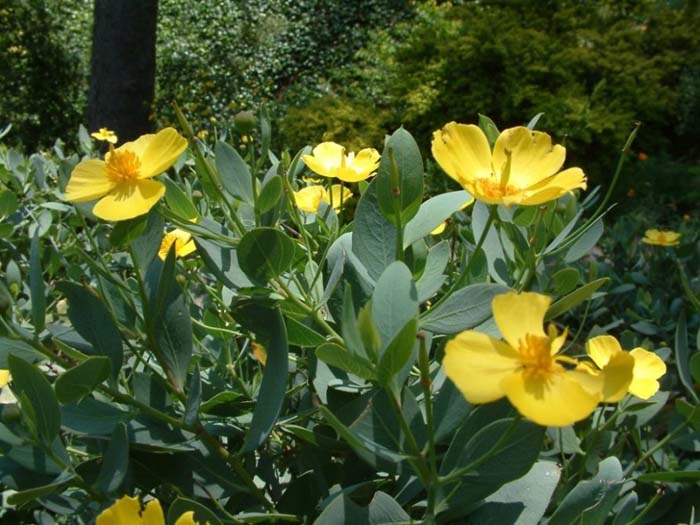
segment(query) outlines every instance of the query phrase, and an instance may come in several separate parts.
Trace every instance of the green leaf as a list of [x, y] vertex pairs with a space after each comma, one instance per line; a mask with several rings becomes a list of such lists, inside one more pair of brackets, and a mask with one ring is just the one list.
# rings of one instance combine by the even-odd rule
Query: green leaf
[[409, 361], [414, 351], [417, 341], [416, 337], [418, 325], [417, 319], [411, 319], [398, 333], [390, 343], [381, 355], [377, 370], [377, 378], [379, 383], [386, 386], [389, 385], [395, 376]]
[[377, 198], [377, 180], [375, 179], [369, 185], [367, 189], [360, 199], [357, 206], [352, 234], [352, 251], [366, 269], [370, 277], [376, 280], [382, 273], [396, 258], [396, 227], [387, 220], [382, 213]]
[[317, 348], [315, 351], [317, 358], [339, 369], [367, 380], [373, 380], [375, 377], [374, 368], [371, 362], [358, 355], [353, 354], [339, 345], [334, 343], [325, 343]]
[[573, 523], [584, 523], [592, 525], [603, 525], [616, 502], [624, 481], [622, 469], [618, 459], [614, 457], [610, 457], [600, 462], [598, 472], [593, 479], [581, 481], [568, 493], [557, 507], [547, 525], [569, 525]]
[[575, 268], [562, 268], [554, 273], [552, 276], [553, 286], [553, 293], [560, 296], [572, 292], [578, 284], [580, 280], [580, 272]]
[[554, 462], [546, 461], [537, 461], [527, 474], [521, 478], [506, 484], [485, 499], [484, 503], [468, 516], [468, 525], [500, 525], [504, 524], [521, 525], [537, 524], [544, 515], [560, 476], [560, 470]]
[[125, 423], [119, 423], [115, 427], [103, 458], [102, 465], [94, 485], [102, 492], [105, 493], [111, 493], [116, 491], [120, 487], [126, 476], [128, 468], [129, 458], [129, 441]]
[[676, 326], [675, 341], [675, 360], [679, 375], [679, 379], [696, 403], [700, 403], [700, 399], [696, 393], [694, 387], [690, 369], [690, 352], [688, 340], [686, 317], [685, 311], [682, 310]]
[[201, 392], [202, 388], [200, 370], [199, 364], [197, 362], [191, 377], [187, 394], [185, 410], [183, 417], [183, 422], [187, 425], [191, 426], [195, 424], [198, 418], [199, 409], [201, 404]]
[[428, 253], [423, 271], [416, 283], [417, 294], [419, 303], [423, 303], [435, 294], [440, 288], [447, 278], [443, 272], [449, 260], [450, 254], [450, 247], [448, 241], [442, 241], [431, 248]]
[[553, 303], [548, 310], [544, 321], [550, 321], [571, 310], [588, 299], [602, 286], [608, 283], [610, 279], [606, 277], [592, 281], [586, 284]]
[[405, 225], [417, 212], [421, 202], [423, 193], [423, 163], [418, 145], [408, 131], [401, 127], [386, 140], [376, 179], [377, 202], [385, 218], [394, 225], [400, 224]]
[[282, 315], [278, 309], [271, 310], [259, 308], [258, 320], [266, 326], [265, 334], [255, 334], [259, 337], [264, 337], [261, 343], [265, 346], [267, 353], [267, 361], [264, 368], [262, 381], [259, 391], [250, 427], [246, 435], [241, 452], [249, 452], [259, 447], [265, 440], [272, 430], [280, 414], [285, 398], [288, 373], [288, 346], [286, 328]]
[[56, 396], [61, 403], [69, 403], [78, 402], [88, 395], [101, 383], [109, 377], [111, 369], [111, 364], [109, 358], [102, 356], [93, 356], [78, 365], [68, 370], [59, 376], [55, 383]]
[[39, 240], [38, 232], [36, 232], [31, 241], [29, 264], [30, 263], [29, 273], [31, 304], [32, 320], [37, 337], [44, 329], [45, 325], [46, 308], [45, 287], [42, 273]]
[[148, 220], [148, 215], [142, 215], [131, 219], [118, 222], [114, 225], [110, 237], [110, 242], [114, 248], [131, 242], [140, 236], [145, 232]]
[[495, 296], [508, 292], [509, 288], [502, 285], [489, 283], [472, 285], [459, 289], [438, 305], [422, 314], [421, 319], [421, 328], [433, 332], [441, 334], [452, 334], [473, 328], [490, 318], [492, 314], [492, 303]]
[[253, 283], [263, 286], [271, 279], [278, 276], [292, 266], [295, 250], [294, 241], [278, 229], [265, 227], [253, 229], [245, 234], [239, 244], [237, 252], [239, 264], [241, 268]]
[[486, 136], [490, 146], [493, 147], [500, 133], [495, 123], [488, 116], [478, 113], [479, 119], [478, 124], [479, 126]]
[[437, 444], [450, 437], [455, 429], [461, 425], [472, 409], [471, 405], [466, 401], [464, 397], [454, 385], [452, 381], [444, 380], [442, 385], [434, 400], [434, 407], [435, 433], [434, 438]]
[[417, 213], [406, 225], [404, 235], [404, 247], [407, 248], [417, 241], [427, 236], [438, 226], [462, 208], [472, 197], [468, 192], [461, 190], [441, 194], [429, 199], [421, 205]]
[[[55, 394], [50, 384], [43, 374], [33, 365], [11, 354], [8, 359], [9, 369], [13, 379], [12, 383], [15, 394], [21, 400], [22, 410], [30, 419], [38, 437], [45, 445], [50, 447], [53, 441], [59, 434], [61, 423], [61, 416]], [[26, 402], [30, 405], [25, 407]]]
[[690, 360], [690, 371], [692, 377], [696, 383], [700, 384], [700, 352], [695, 352], [697, 353], [693, 354]]
[[165, 200], [168, 206], [174, 214], [186, 221], [193, 222], [198, 222], [200, 216], [198, 210], [190, 199], [174, 180], [168, 177], [162, 177], [160, 180], [165, 184], [166, 188]]
[[150, 339], [154, 344], [153, 351], [166, 372], [171, 383], [181, 391], [184, 386], [193, 349], [193, 343], [192, 322], [189, 309], [182, 289], [176, 280], [174, 275], [175, 257], [172, 247], [164, 263], [158, 259], [153, 261], [146, 278], [146, 283], [150, 288], [150, 293], [147, 323], [147, 328]]
[[378, 280], [373, 294], [371, 311], [373, 320], [379, 334], [382, 348], [387, 348], [390, 343], [409, 321], [418, 316], [418, 303], [417, 294], [410, 270], [404, 263], [397, 261], [387, 267]]
[[131, 242], [131, 246], [137, 266], [141, 272], [145, 272], [158, 253], [163, 238], [165, 225], [164, 220], [158, 212], [154, 208], [149, 212], [144, 233], [136, 238]]
[[262, 214], [270, 210], [276, 206], [282, 195], [282, 190], [283, 186], [281, 177], [277, 176], [273, 176], [262, 188], [258, 196], [257, 205], [257, 209], [258, 213]]
[[9, 496], [7, 501], [10, 505], [21, 506], [27, 503], [35, 501], [43, 497], [62, 491], [75, 477], [73, 473], [65, 471], [61, 473], [55, 480], [48, 484], [31, 488], [17, 492]]
[[28, 344], [20, 340], [17, 340], [0, 337], [0, 369], [8, 369], [9, 367], [8, 356], [13, 355], [31, 363], [43, 360], [45, 357]]
[[174, 524], [185, 512], [194, 511], [193, 521], [201, 525], [222, 525], [217, 516], [209, 509], [201, 504], [193, 500], [181, 497], [177, 497], [170, 506], [167, 513], [167, 523]]
[[95, 354], [108, 357], [111, 362], [111, 375], [115, 379], [121, 369], [123, 358], [123, 350], [121, 336], [108, 309], [100, 300], [91, 289], [69, 282], [62, 282], [57, 284], [56, 288], [65, 295], [69, 303], [68, 316], [75, 330], [87, 341], [92, 345]]
[[246, 288], [254, 286], [240, 267], [237, 251], [230, 247], [223, 247], [212, 241], [198, 237], [194, 237], [198, 252], [208, 269], [220, 280], [228, 287], [233, 289], [240, 288]]
[[316, 331], [297, 320], [290, 317], [285, 317], [287, 332], [289, 343], [291, 345], [303, 347], [317, 347], [325, 342], [325, 337]]
[[564, 256], [564, 261], [567, 263], [571, 263], [590, 253], [591, 249], [594, 247], [604, 232], [603, 221], [595, 221], [574, 243], [573, 243]]
[[14, 192], [10, 190], [2, 190], [0, 193], [0, 217], [6, 217], [13, 214], [17, 210], [19, 206], [19, 200]]
[[123, 411], [108, 403], [97, 400], [93, 398], [87, 398], [79, 403], [64, 405], [61, 410], [63, 426], [70, 431], [77, 434], [85, 434], [91, 436], [103, 436], [111, 434], [118, 423], [128, 421], [133, 416], [130, 413]]
[[235, 149], [228, 144], [222, 141], [218, 141], [215, 146], [215, 163], [221, 179], [221, 184], [227, 192], [242, 201], [252, 205], [254, 202], [252, 180], [252, 175], [248, 166]]

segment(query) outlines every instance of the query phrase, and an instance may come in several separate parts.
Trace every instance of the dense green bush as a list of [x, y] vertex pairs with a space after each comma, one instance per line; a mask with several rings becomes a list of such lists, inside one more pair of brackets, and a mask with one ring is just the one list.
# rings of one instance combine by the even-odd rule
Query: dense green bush
[[[433, 131], [449, 120], [474, 122], [478, 110], [508, 124], [521, 124], [522, 116], [545, 112], [541, 122], [567, 145], [573, 163], [584, 163], [596, 182], [610, 176], [608, 159], [615, 157], [635, 121], [643, 122], [635, 148], [653, 158], [665, 155], [683, 163], [683, 170], [700, 155], [697, 126], [689, 125], [699, 119], [698, 99], [700, 63], [700, 36], [697, 31], [698, 9], [649, 0], [641, 2], [468, 2], [457, 5], [420, 4], [416, 18], [387, 30], [374, 32], [367, 47], [357, 53], [356, 64], [332, 74], [332, 92], [342, 100], [363, 100], [367, 107], [384, 108], [389, 116], [387, 127], [402, 123], [414, 131], [425, 148]], [[346, 123], [338, 122], [342, 110], [326, 115], [325, 105], [314, 104], [289, 116], [295, 122], [283, 124], [288, 142], [301, 143], [314, 140], [315, 127], [306, 131], [301, 122], [324, 119], [329, 127], [353, 127], [354, 113], [348, 106]], [[361, 136], [366, 130], [357, 125], [356, 132]], [[683, 194], [688, 195], [684, 179]]]
[[[87, 93], [83, 90], [81, 57], [76, 48], [70, 48], [65, 39], [67, 26], [72, 26], [78, 13], [78, 2], [59, 2], [51, 0], [1, 0], [0, 5], [0, 68], [3, 76], [0, 85], [0, 124], [12, 124], [13, 128], [8, 138], [12, 143], [22, 143], [29, 151], [47, 145], [60, 136], [65, 136], [66, 129], [75, 130], [82, 120], [82, 109]], [[89, 33], [89, 26], [83, 30]]]

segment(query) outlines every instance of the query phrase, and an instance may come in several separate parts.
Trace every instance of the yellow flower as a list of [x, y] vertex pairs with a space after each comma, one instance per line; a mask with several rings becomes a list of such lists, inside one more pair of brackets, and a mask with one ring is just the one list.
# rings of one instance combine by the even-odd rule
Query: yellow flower
[[157, 499], [153, 499], [148, 502], [142, 512], [140, 506], [139, 497], [133, 497], [125, 496], [118, 500], [110, 507], [104, 510], [96, 519], [96, 525], [164, 525], [164, 515], [160, 504]]
[[99, 131], [91, 133], [91, 136], [97, 140], [101, 141], [105, 141], [111, 144], [116, 144], [118, 138], [114, 131], [110, 130], [107, 128], [100, 128]]
[[681, 234], [677, 232], [668, 230], [648, 229], [641, 241], [647, 244], [667, 247], [678, 246], [680, 243], [680, 238]]
[[577, 369], [577, 360], [557, 354], [566, 340], [566, 331], [559, 335], [552, 324], [546, 334], [543, 329], [543, 320], [551, 302], [549, 297], [534, 293], [508, 293], [494, 297], [492, 308], [495, 321], [505, 340], [505, 342], [476, 331], [465, 331], [447, 343], [443, 363], [446, 373], [469, 402], [474, 404], [493, 402], [505, 396], [520, 413], [540, 425], [553, 426], [566, 426], [589, 416], [601, 400], [614, 398], [622, 390], [626, 390], [632, 378], [633, 360], [623, 357], [615, 361], [615, 366], [606, 367], [602, 372], [594, 374], [585, 369]]
[[262, 345], [255, 341], [251, 341], [251, 344], [253, 356], [263, 367], [266, 365], [267, 359], [267, 353], [266, 349]]
[[660, 385], [658, 379], [666, 373], [666, 364], [654, 353], [641, 348], [635, 348], [628, 353], [623, 350], [615, 337], [605, 335], [592, 338], [587, 342], [586, 349], [588, 354], [598, 367], [602, 369], [621, 354], [628, 354], [634, 359], [633, 376], [627, 392], [642, 399], [648, 399], [658, 391]]
[[433, 134], [432, 149], [433, 156], [446, 173], [477, 199], [489, 204], [520, 205], [537, 205], [556, 199], [577, 188], [586, 189], [586, 178], [581, 168], [570, 168], [560, 172], [565, 159], [566, 149], [559, 145], [553, 146], [549, 134], [521, 127], [510, 128], [502, 132], [497, 139], [492, 153], [486, 136], [478, 126], [451, 122]]
[[115, 149], [111, 147], [104, 160], [92, 159], [81, 161], [73, 171], [66, 190], [66, 200], [73, 202], [82, 202], [100, 199], [94, 207], [93, 213], [102, 219], [116, 221], [128, 219], [147, 213], [165, 193], [165, 186], [161, 183], [149, 179], [162, 173], [172, 165], [187, 147], [187, 142], [174, 128], [167, 128], [155, 134], [144, 135], [135, 141], [126, 143]]
[[345, 148], [335, 142], [325, 142], [316, 146], [313, 150], [312, 155], [303, 155], [302, 159], [309, 168], [318, 175], [331, 178], [337, 178], [346, 182], [356, 182], [364, 180], [371, 176], [377, 170], [380, 158], [380, 154], [374, 148], [367, 148], [360, 151], [355, 155], [354, 151], [346, 155]]
[[0, 388], [2, 388], [6, 386], [10, 379], [10, 374], [9, 370], [0, 370]]
[[302, 211], [312, 213], [317, 212], [322, 201], [332, 205], [335, 210], [341, 209], [341, 191], [342, 193], [342, 202], [345, 202], [353, 196], [352, 192], [338, 183], [331, 186], [331, 193], [329, 194], [325, 187], [320, 185], [314, 185], [303, 188], [299, 191], [294, 193], [295, 202], [298, 208]]
[[[157, 499], [149, 500], [142, 512], [138, 495], [134, 497], [125, 496], [118, 500], [110, 507], [104, 510], [96, 519], [96, 525], [165, 525], [164, 515], [160, 503]], [[194, 521], [194, 511], [189, 511], [184, 513], [176, 520], [175, 525], [198, 525], [199, 522]]]
[[175, 229], [164, 234], [158, 254], [161, 259], [164, 261], [174, 242], [175, 244], [175, 251], [176, 257], [185, 257], [197, 249], [190, 233], [179, 229]]

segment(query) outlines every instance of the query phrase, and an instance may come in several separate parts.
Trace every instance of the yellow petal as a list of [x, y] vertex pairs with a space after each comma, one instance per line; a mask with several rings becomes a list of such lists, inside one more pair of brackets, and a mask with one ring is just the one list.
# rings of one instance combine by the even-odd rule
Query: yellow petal
[[666, 373], [666, 364], [655, 354], [640, 348], [635, 348], [630, 353], [634, 361], [633, 378], [628, 390], [632, 394], [642, 399], [647, 399], [654, 395], [659, 389], [659, 384], [658, 379]]
[[83, 202], [93, 200], [103, 196], [112, 190], [117, 184], [108, 177], [105, 167], [105, 162], [97, 159], [91, 159], [80, 162], [74, 169], [72, 173], [66, 189], [65, 200], [72, 202]]
[[620, 352], [611, 356], [606, 366], [602, 370], [602, 374], [604, 382], [602, 396], [602, 401], [612, 403], [620, 401], [626, 394], [633, 378], [633, 369], [635, 365], [635, 360], [628, 352]]
[[96, 519], [96, 525], [141, 525], [139, 497], [133, 497], [125, 496], [118, 500], [110, 507], [104, 510]]
[[552, 146], [551, 137], [546, 133], [530, 130], [525, 127], [515, 127], [503, 131], [496, 140], [493, 153], [493, 167], [499, 178], [503, 175], [503, 169], [506, 164], [508, 151], [511, 157], [510, 162], [510, 171], [508, 175], [508, 183], [524, 189], [556, 173], [564, 163], [566, 152], [565, 148], [559, 145]]
[[461, 333], [447, 343], [443, 363], [447, 375], [470, 403], [486, 403], [494, 401], [504, 396], [504, 392], [501, 386], [503, 380], [514, 373], [521, 366], [517, 352], [504, 343], [485, 334], [473, 331], [466, 331]]
[[164, 261], [174, 242], [175, 244], [175, 249], [176, 257], [183, 257], [191, 253], [197, 249], [190, 233], [179, 229], [176, 229], [166, 233], [163, 237], [158, 254], [161, 259]]
[[480, 178], [487, 178], [492, 176], [491, 159], [491, 153], [487, 138], [478, 126], [461, 124], [450, 122], [440, 130], [434, 132], [431, 148], [433, 156], [444, 171], [452, 178], [465, 187], [472, 194], [476, 194], [473, 190], [473, 180]]
[[6, 386], [10, 379], [10, 374], [9, 370], [0, 370], [0, 388], [2, 388]]
[[544, 317], [551, 302], [550, 297], [530, 292], [517, 294], [513, 292], [494, 297], [492, 305], [494, 318], [499, 329], [504, 338], [516, 350], [527, 334], [546, 338], [543, 327]]
[[152, 208], [165, 193], [165, 186], [160, 182], [148, 180], [139, 180], [131, 184], [122, 184], [117, 187], [95, 205], [93, 212], [96, 216], [108, 221], [117, 221], [129, 219], [145, 214]]
[[587, 185], [585, 176], [583, 172], [580, 168], [569, 168], [538, 183], [523, 190], [522, 197], [519, 204], [526, 205], [539, 205], [556, 199], [575, 189], [586, 189]]
[[511, 404], [524, 416], [538, 424], [545, 426], [566, 426], [583, 419], [592, 413], [599, 401], [600, 397], [590, 393], [581, 385], [571, 373], [563, 371], [545, 375], [520, 372], [509, 376], [503, 381], [502, 385]]
[[608, 364], [608, 363], [613, 356], [623, 351], [619, 343], [615, 337], [607, 335], [601, 335], [589, 339], [586, 344], [586, 351], [589, 356], [601, 370]]
[[326, 196], [326, 191], [324, 187], [320, 185], [306, 187], [297, 192], [293, 192], [296, 205], [302, 211], [311, 213], [315, 213], [318, 209], [321, 202]]
[[153, 135], [147, 135], [132, 143], [125, 144], [121, 148], [130, 150], [137, 154], [141, 163], [139, 171], [139, 178], [149, 178], [161, 174], [174, 164], [187, 147], [187, 140], [183, 137], [173, 128], [166, 128]]
[[344, 166], [342, 162], [340, 167], [337, 171], [337, 177], [344, 182], [357, 182], [368, 179], [377, 170], [380, 157], [379, 153], [372, 148], [367, 148], [360, 151], [356, 156], [352, 153], [346, 156]]
[[194, 520], [194, 511], [189, 511], [184, 513], [176, 520], [175, 525], [199, 525], [199, 522]]
[[670, 247], [679, 245], [681, 234], [675, 231], [665, 230], [650, 229], [645, 232], [645, 236], [641, 241], [647, 244]]
[[316, 146], [313, 150], [311, 155], [303, 155], [302, 159], [309, 169], [318, 174], [327, 177], [335, 177], [337, 168], [341, 165], [342, 160], [345, 154], [344, 148], [340, 145], [334, 142], [324, 142]]
[[441, 224], [437, 226], [434, 230], [430, 231], [431, 235], [439, 235], [445, 231], [446, 227], [446, 222], [442, 222]]
[[144, 509], [142, 516], [142, 525], [164, 525], [164, 517], [162, 509], [160, 504], [157, 499], [153, 499], [147, 503]]
[[334, 209], [338, 210], [341, 206], [341, 189], [342, 191], [342, 202], [344, 203], [353, 196], [353, 193], [347, 188], [339, 184], [333, 184], [331, 187], [331, 196], [330, 198], [327, 192], [322, 199], [330, 204], [332, 202]]

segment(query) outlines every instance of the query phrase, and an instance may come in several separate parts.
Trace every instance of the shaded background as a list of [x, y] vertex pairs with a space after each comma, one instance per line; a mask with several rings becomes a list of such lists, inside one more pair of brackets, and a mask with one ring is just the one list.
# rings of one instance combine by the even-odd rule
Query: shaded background
[[[486, 114], [502, 127], [521, 124], [543, 111], [539, 126], [568, 147], [570, 165], [582, 164], [594, 183], [604, 184], [610, 177], [622, 144], [636, 121], [643, 123], [617, 197], [624, 208], [663, 204], [661, 214], [692, 210], [700, 194], [700, 39], [697, 1], [549, 1], [411, 2], [399, 0], [303, 0], [199, 1], [160, 0], [158, 10], [155, 94], [150, 117], [154, 128], [175, 124], [171, 101], [176, 100], [199, 130], [218, 131], [240, 110], [266, 106], [274, 118], [276, 147], [293, 149], [328, 139], [351, 145], [380, 147], [385, 133], [403, 123], [427, 150], [432, 131], [451, 120], [475, 123], [478, 113]], [[79, 124], [87, 122], [87, 101], [92, 47], [93, 3], [89, 0], [1, 0], [0, 9], [0, 71], [0, 125], [13, 124], [4, 141], [30, 151], [51, 146], [57, 138], [73, 144]]]

